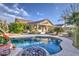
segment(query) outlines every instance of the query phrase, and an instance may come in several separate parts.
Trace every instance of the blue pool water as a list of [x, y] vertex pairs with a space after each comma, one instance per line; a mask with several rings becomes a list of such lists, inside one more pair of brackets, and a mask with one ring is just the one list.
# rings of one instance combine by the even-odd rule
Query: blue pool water
[[[28, 48], [34, 46], [38, 46], [42, 47], [47, 50], [50, 55], [60, 52], [62, 49], [60, 45], [60, 42], [63, 41], [57, 38], [49, 37], [31, 37], [29, 38], [15, 38], [11, 40], [12, 43], [16, 45], [16, 47], [21, 48]], [[43, 42], [42, 39], [48, 39], [48, 42], [46, 43]]]

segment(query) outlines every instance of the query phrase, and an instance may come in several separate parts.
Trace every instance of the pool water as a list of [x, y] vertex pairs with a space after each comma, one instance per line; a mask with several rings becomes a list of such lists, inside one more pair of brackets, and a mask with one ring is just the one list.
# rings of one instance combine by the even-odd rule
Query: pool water
[[[61, 51], [62, 49], [60, 45], [60, 42], [63, 41], [57, 38], [49, 37], [31, 37], [29, 38], [15, 38], [11, 39], [11, 42], [16, 45], [17, 48], [28, 48], [34, 46], [38, 46], [43, 48], [47, 50], [50, 55], [55, 54]], [[43, 39], [48, 39], [48, 43], [47, 41], [46, 43], [41, 40]]]

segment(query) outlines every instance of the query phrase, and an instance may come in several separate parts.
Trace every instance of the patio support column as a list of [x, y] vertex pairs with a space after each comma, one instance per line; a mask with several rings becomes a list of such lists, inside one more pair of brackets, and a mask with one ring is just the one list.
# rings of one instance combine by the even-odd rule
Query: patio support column
[[44, 26], [44, 32], [46, 32], [47, 28], [46, 30], [46, 26]]
[[48, 30], [48, 26], [46, 26], [46, 33]]
[[44, 31], [44, 29], [42, 25], [41, 24], [41, 29], [43, 33]]
[[46, 30], [46, 26], [43, 26], [42, 28], [44, 33], [45, 33], [47, 29]]
[[36, 30], [38, 31], [38, 23], [36, 26]]

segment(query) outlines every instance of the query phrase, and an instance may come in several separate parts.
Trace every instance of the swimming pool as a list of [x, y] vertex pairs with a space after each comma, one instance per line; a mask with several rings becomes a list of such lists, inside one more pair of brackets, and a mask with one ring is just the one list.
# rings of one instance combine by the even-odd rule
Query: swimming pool
[[60, 45], [60, 44], [62, 40], [59, 39], [54, 37], [50, 37], [38, 36], [34, 36], [36, 37], [32, 37], [20, 38], [15, 38], [11, 39], [11, 42], [16, 45], [17, 48], [25, 48], [23, 49], [28, 48], [34, 46], [38, 46], [43, 48], [48, 51], [48, 52], [50, 55], [55, 54], [61, 51], [62, 49]]

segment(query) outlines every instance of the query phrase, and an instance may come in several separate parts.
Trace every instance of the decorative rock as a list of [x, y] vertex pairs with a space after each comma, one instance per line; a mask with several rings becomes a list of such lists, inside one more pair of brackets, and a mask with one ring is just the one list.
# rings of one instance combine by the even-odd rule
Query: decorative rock
[[22, 54], [22, 56], [46, 56], [47, 54], [47, 53], [43, 48], [39, 47], [38, 47], [32, 46], [34, 47], [30, 47], [25, 49], [24, 50]]

